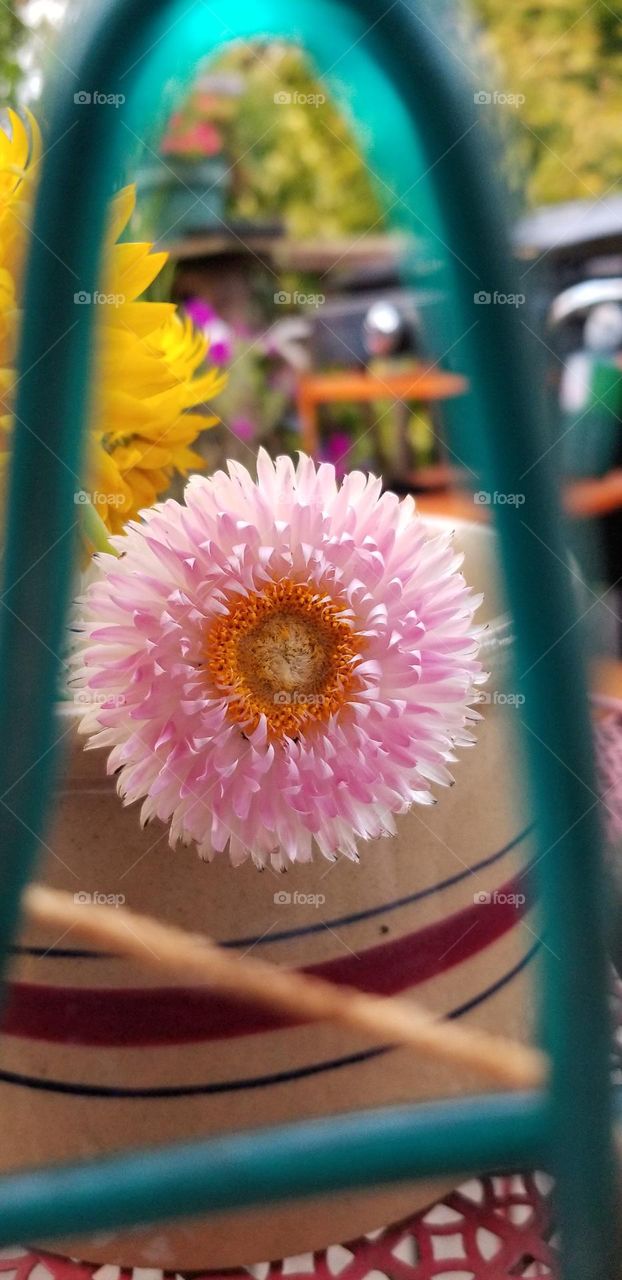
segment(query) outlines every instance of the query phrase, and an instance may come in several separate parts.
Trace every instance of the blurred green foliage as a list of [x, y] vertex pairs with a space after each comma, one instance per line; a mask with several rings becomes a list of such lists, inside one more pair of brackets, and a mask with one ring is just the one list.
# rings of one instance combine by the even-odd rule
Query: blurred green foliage
[[622, 185], [622, 0], [596, 0], [591, 4], [576, 0], [474, 0], [483, 25], [482, 41], [498, 70], [494, 84], [484, 83], [481, 87], [523, 95], [526, 100], [515, 109], [519, 130], [512, 130], [515, 170], [522, 169], [526, 175], [528, 197], [534, 203], [591, 198]]
[[[486, 0], [470, 0], [470, 5], [481, 25], [474, 37], [466, 16], [469, 0], [436, 0], [433, 8], [447, 11], [447, 44], [454, 58], [469, 70], [475, 86], [524, 96], [524, 103], [507, 109], [507, 136], [512, 174], [518, 186], [525, 179], [528, 197], [534, 203], [598, 196], [622, 184], [622, 0]], [[242, 77], [244, 87], [228, 133], [228, 150], [234, 161], [231, 213], [236, 218], [264, 221], [281, 219], [292, 236], [327, 238], [384, 229], [383, 209], [388, 201], [366, 171], [351, 126], [330, 100], [313, 105], [303, 99], [327, 92], [316, 79], [307, 56], [295, 44], [274, 40], [228, 45], [217, 60], [217, 67]], [[16, 0], [0, 0], [0, 102], [14, 104], [22, 72], [17, 55], [26, 33]], [[274, 102], [277, 93], [292, 95], [289, 103]]]
[[22, 70], [18, 61], [18, 51], [24, 36], [25, 29], [17, 13], [15, 0], [4, 0], [0, 6], [0, 104], [12, 106], [16, 105], [16, 90], [22, 75]]
[[[449, 55], [469, 73], [474, 89], [518, 95], [519, 101], [495, 112], [494, 124], [503, 134], [511, 183], [534, 204], [599, 196], [621, 185], [622, 163], [622, 0], [486, 0], [433, 0]], [[360, 142], [343, 113], [332, 103], [304, 51], [283, 39], [228, 44], [210, 69], [238, 77], [243, 88], [228, 121], [218, 120], [233, 167], [229, 215], [244, 221], [282, 221], [292, 237], [331, 238], [384, 230], [390, 192], [380, 190], [361, 159]]]
[[236, 218], [253, 221], [283, 220], [287, 232], [295, 237], [329, 238], [384, 229], [381, 204], [348, 123], [326, 95], [326, 87], [316, 80], [305, 53], [295, 45], [274, 41], [232, 45], [218, 58], [215, 69], [241, 75], [243, 87], [229, 130], [229, 153], [234, 157], [231, 214]]

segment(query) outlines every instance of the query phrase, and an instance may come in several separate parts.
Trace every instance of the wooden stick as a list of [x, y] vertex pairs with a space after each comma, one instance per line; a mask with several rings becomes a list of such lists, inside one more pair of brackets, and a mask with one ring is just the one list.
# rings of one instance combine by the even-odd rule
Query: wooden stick
[[325, 1022], [367, 1035], [375, 1042], [407, 1047], [423, 1056], [474, 1070], [481, 1078], [516, 1089], [541, 1088], [547, 1075], [547, 1058], [540, 1050], [473, 1028], [442, 1019], [414, 1001], [372, 996], [249, 956], [238, 956], [208, 939], [121, 907], [114, 910], [102, 905], [81, 905], [69, 894], [33, 884], [24, 892], [24, 908], [31, 921], [39, 925], [72, 932], [85, 941], [137, 961], [140, 967], [188, 982], [204, 985], [235, 1000], [248, 1001], [305, 1022]]

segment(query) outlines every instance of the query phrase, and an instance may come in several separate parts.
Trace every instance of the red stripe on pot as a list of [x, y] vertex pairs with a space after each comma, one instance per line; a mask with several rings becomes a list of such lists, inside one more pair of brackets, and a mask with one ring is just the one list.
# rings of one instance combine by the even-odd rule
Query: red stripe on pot
[[[141, 1047], [212, 1041], [264, 1032], [301, 1023], [250, 1004], [230, 1000], [198, 988], [75, 988], [16, 982], [10, 985], [2, 1026], [3, 1034], [57, 1043], [91, 1046]], [[306, 967], [303, 972], [370, 993], [391, 996], [419, 985], [471, 958], [515, 926], [525, 910], [525, 881], [519, 876], [490, 895], [478, 893], [472, 905], [412, 933], [368, 949], [359, 955], [350, 954]]]

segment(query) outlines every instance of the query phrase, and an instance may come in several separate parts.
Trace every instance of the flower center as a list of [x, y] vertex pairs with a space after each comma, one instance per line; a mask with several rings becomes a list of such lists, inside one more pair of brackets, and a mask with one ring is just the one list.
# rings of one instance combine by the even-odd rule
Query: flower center
[[317, 692], [324, 682], [329, 664], [327, 639], [309, 619], [300, 617], [293, 612], [283, 611], [274, 612], [241, 637], [238, 646], [238, 661], [241, 672], [249, 686], [258, 696], [267, 695], [273, 697], [280, 692], [291, 694], [298, 692], [302, 695]]
[[309, 586], [283, 580], [268, 585], [264, 592], [251, 594], [233, 604], [227, 614], [215, 622], [208, 637], [208, 670], [217, 687], [229, 694], [229, 715], [252, 732], [263, 713], [266, 717], [269, 730], [278, 737], [295, 737], [308, 722], [322, 720], [335, 713], [348, 697], [355, 679], [354, 668], [360, 655], [360, 641], [343, 615], [346, 608]]

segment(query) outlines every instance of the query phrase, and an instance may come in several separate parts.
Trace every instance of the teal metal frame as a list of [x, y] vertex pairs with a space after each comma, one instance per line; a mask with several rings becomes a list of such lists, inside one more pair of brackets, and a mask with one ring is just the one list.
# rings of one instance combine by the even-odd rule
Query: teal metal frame
[[[443, 234], [453, 253], [455, 318], [464, 334], [473, 383], [468, 426], [478, 446], [484, 485], [494, 491], [524, 494], [524, 504], [495, 506], [508, 599], [517, 621], [517, 686], [524, 694], [524, 744], [540, 847], [536, 874], [543, 901], [544, 974], [540, 1040], [553, 1056], [551, 1086], [542, 1097], [489, 1097], [332, 1119], [0, 1179], [0, 1244], [37, 1238], [313, 1194], [318, 1191], [439, 1173], [539, 1165], [555, 1173], [565, 1280], [604, 1280], [612, 1271], [612, 1231], [616, 1218], [611, 1099], [608, 1081], [608, 1022], [599, 827], [581, 646], [551, 455], [544, 455], [544, 409], [534, 352], [516, 307], [473, 307], [474, 287], [506, 294], [521, 292], [508, 246], [505, 199], [494, 158], [484, 140], [473, 92], [461, 78], [424, 2], [398, 0], [380, 17], [375, 0], [259, 1], [210, 0], [202, 22], [222, 26], [215, 38], [206, 34], [206, 50], [223, 36], [291, 33], [294, 24], [323, 70], [355, 45], [391, 101], [397, 101], [428, 161]], [[6, 955], [18, 929], [21, 893], [33, 874], [59, 763], [53, 712], [74, 555], [75, 492], [80, 487], [83, 430], [88, 404], [93, 307], [75, 305], [74, 292], [97, 288], [107, 195], [130, 140], [113, 107], [84, 107], [73, 95], [81, 89], [132, 96], [150, 49], [156, 52], [188, 9], [177, 0], [106, 0], [78, 31], [70, 58], [76, 84], [58, 83], [52, 100], [27, 273], [6, 552], [0, 614], [0, 850], [0, 952]]]

